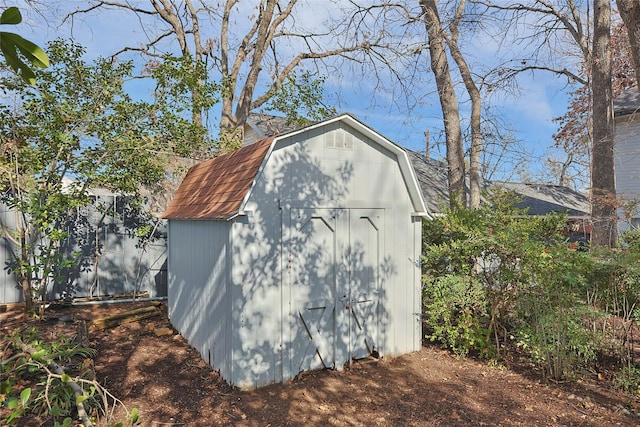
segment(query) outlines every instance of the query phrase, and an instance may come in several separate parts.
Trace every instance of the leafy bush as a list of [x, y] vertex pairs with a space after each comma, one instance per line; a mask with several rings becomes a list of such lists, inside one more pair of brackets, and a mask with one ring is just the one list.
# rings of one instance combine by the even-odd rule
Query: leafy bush
[[[497, 192], [489, 196], [492, 203], [475, 210], [460, 209], [446, 210], [444, 216], [424, 223], [424, 244], [423, 263], [425, 306], [424, 310], [426, 322], [432, 330], [437, 330], [436, 325], [441, 322], [440, 328], [450, 328], [449, 334], [460, 335], [456, 325], [469, 323], [469, 319], [456, 319], [457, 316], [474, 316], [474, 330], [485, 332], [485, 340], [474, 339], [474, 346], [483, 345], [479, 350], [481, 354], [495, 354], [500, 352], [512, 321], [511, 317], [516, 310], [519, 296], [523, 290], [530, 286], [541, 266], [541, 255], [551, 246], [560, 245], [563, 239], [559, 232], [567, 221], [564, 215], [551, 215], [544, 217], [528, 217], [525, 211], [513, 207], [514, 197], [508, 193]], [[437, 309], [443, 304], [435, 304], [433, 299], [436, 292], [441, 292], [436, 288], [457, 283], [473, 283], [475, 292], [468, 295], [478, 300], [465, 306], [475, 308], [452, 312], [450, 321]], [[452, 339], [444, 339], [445, 330], [429, 339], [443, 340], [450, 347]], [[445, 282], [438, 280], [446, 276], [456, 276], [457, 279], [450, 278]], [[465, 353], [464, 347], [458, 351]]]
[[545, 370], [545, 374], [551, 378], [558, 380], [574, 375], [581, 368], [586, 368], [596, 360], [597, 353], [601, 345], [597, 335], [585, 327], [584, 316], [591, 315], [584, 306], [563, 307], [555, 305], [545, 305], [539, 301], [536, 313], [528, 318], [523, 319], [519, 326], [514, 332], [516, 339], [516, 345], [520, 348]]
[[[76, 375], [75, 382], [79, 379], [94, 380], [93, 371], [82, 366], [82, 360], [94, 355], [96, 351], [81, 346], [67, 337], [60, 337], [58, 341], [47, 343], [41, 340], [36, 329], [32, 329], [20, 336], [16, 335], [13, 339], [15, 355], [2, 365], [2, 376], [4, 380], [2, 384], [3, 394], [7, 396], [6, 404], [13, 411], [5, 421], [10, 424], [17, 422], [22, 416], [28, 413], [33, 413], [41, 415], [50, 415], [55, 420], [72, 415], [72, 411], [76, 408], [77, 399], [72, 389], [66, 385], [72, 380], [68, 374], [58, 375], [49, 368], [53, 362], [66, 365], [68, 370]], [[95, 387], [86, 386], [84, 393], [85, 406], [89, 409], [98, 407], [98, 401], [95, 395]]]
[[634, 364], [632, 364], [623, 368], [614, 375], [614, 384], [619, 388], [628, 393], [636, 395], [640, 394], [640, 367]]
[[[634, 361], [634, 352], [632, 340], [633, 329], [637, 322], [640, 315], [639, 307], [640, 299], [640, 247], [634, 244], [628, 244], [623, 240], [622, 248], [614, 249], [593, 251], [591, 267], [588, 272], [587, 281], [589, 285], [586, 289], [586, 304], [604, 313], [607, 317], [590, 325], [594, 330], [598, 330], [607, 339], [610, 349], [619, 360], [620, 366], [627, 366]], [[626, 234], [627, 239], [632, 234]]]
[[510, 339], [534, 361], [542, 366], [550, 377], [560, 379], [572, 374], [581, 367], [594, 361], [603, 341], [592, 327], [600, 317], [596, 308], [585, 304], [585, 300], [593, 286], [590, 281], [596, 268], [592, 253], [570, 251], [561, 232], [566, 224], [566, 215], [528, 216], [525, 211], [513, 207], [514, 197], [508, 193], [496, 193], [490, 196], [491, 203], [476, 210], [456, 209], [447, 211], [444, 216], [424, 224], [425, 248], [423, 260], [425, 333], [427, 338], [440, 343], [462, 356], [473, 350], [484, 356], [500, 355], [508, 350]]
[[458, 275], [446, 275], [439, 278], [434, 278], [429, 284], [424, 287], [424, 300], [425, 312], [429, 314], [425, 320], [426, 338], [432, 341], [441, 342], [455, 353], [465, 357], [471, 350], [477, 350], [480, 356], [490, 356], [489, 351], [492, 347], [488, 337], [486, 317], [487, 309], [482, 286], [472, 278], [465, 278]]
[[423, 224], [423, 305], [425, 338], [441, 344], [459, 355], [474, 353], [484, 357], [501, 356], [515, 347], [544, 369], [545, 375], [558, 380], [573, 376], [585, 368], [594, 369], [600, 356], [617, 357], [621, 371], [616, 374], [616, 380], [623, 389], [636, 392], [640, 383], [631, 342], [634, 327], [640, 316], [640, 230], [623, 233], [619, 249], [593, 249], [587, 252], [571, 251], [561, 232], [567, 223], [565, 215], [528, 216], [526, 212], [513, 207], [514, 197], [507, 193], [497, 193], [488, 196], [490, 203], [476, 210], [458, 209], [444, 210], [443, 216]]

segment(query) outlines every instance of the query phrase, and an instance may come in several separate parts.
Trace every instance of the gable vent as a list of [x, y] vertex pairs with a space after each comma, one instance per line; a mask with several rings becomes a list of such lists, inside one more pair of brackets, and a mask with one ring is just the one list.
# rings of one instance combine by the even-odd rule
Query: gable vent
[[353, 150], [354, 142], [354, 138], [352, 134], [342, 129], [338, 129], [328, 133], [324, 135], [325, 141], [325, 148], [330, 148], [348, 150]]

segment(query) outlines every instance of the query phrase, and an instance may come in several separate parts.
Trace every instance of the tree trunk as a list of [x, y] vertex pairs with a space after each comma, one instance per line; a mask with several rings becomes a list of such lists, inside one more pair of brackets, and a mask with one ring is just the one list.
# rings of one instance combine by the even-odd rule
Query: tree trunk
[[592, 64], [593, 134], [592, 165], [591, 190], [592, 214], [592, 244], [596, 246], [613, 247], [616, 241], [616, 197], [614, 163], [614, 129], [613, 125], [610, 38], [611, 12], [610, 0], [594, 0], [594, 27]]
[[459, 35], [458, 25], [463, 16], [464, 10], [466, 5], [466, 1], [462, 0], [459, 5], [454, 19], [450, 26], [451, 37], [445, 37], [452, 56], [458, 68], [471, 101], [471, 145], [469, 155], [470, 160], [469, 177], [469, 205], [472, 209], [480, 207], [481, 197], [480, 155], [482, 150], [483, 140], [481, 130], [481, 114], [482, 112], [480, 92], [473, 79], [471, 71], [467, 62], [458, 45]]
[[[30, 314], [33, 310], [33, 297], [31, 285], [31, 277], [23, 269], [19, 269], [19, 278], [25, 303], [25, 311]], [[21, 255], [20, 262], [24, 265], [30, 265], [29, 255], [28, 253], [27, 246], [26, 229], [20, 229], [19, 234], [20, 232]]]
[[640, 89], [640, 3], [636, 0], [616, 0], [619, 12], [626, 27], [629, 39], [635, 71], [636, 81], [636, 87]]
[[436, 84], [442, 109], [446, 141], [446, 153], [448, 168], [448, 179], [450, 203], [451, 208], [466, 207], [465, 177], [464, 154], [458, 104], [451, 76], [446, 54], [443, 31], [435, 0], [420, 0], [420, 5], [423, 11], [428, 38], [431, 61], [431, 68], [435, 76]]

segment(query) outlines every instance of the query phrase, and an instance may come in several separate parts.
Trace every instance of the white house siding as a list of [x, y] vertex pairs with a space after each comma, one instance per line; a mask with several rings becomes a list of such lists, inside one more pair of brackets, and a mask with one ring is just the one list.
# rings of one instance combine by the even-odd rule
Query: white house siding
[[[629, 201], [636, 200], [640, 200], [640, 122], [635, 115], [628, 115], [616, 119], [615, 146], [615, 164], [616, 186], [617, 196], [623, 200]], [[640, 212], [635, 212], [632, 218], [629, 219], [625, 218], [624, 212], [620, 210], [619, 230], [629, 229], [629, 225], [640, 226]]]

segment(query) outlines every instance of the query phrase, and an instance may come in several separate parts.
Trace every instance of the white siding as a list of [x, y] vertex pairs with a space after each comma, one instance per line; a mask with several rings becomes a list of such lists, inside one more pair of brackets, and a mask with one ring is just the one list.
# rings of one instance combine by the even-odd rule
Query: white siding
[[228, 273], [230, 269], [227, 256], [230, 224], [223, 221], [169, 221], [169, 282], [168, 286], [169, 316], [172, 323], [192, 346], [199, 351], [203, 359], [220, 372], [223, 377], [228, 378], [231, 372], [230, 359], [230, 335], [229, 324], [231, 317], [228, 290]]
[[231, 383], [244, 387], [255, 387], [282, 381], [281, 372], [281, 344], [282, 324], [280, 254], [280, 215], [276, 205], [265, 200], [247, 217], [235, 221], [232, 228], [231, 258], [233, 266], [231, 277], [231, 298], [233, 369]]
[[[414, 223], [411, 217], [413, 206], [395, 156], [377, 144], [367, 140], [364, 136], [338, 123], [288, 138], [278, 142], [251, 196], [251, 210], [263, 209], [262, 218], [270, 217], [263, 212], [274, 212], [278, 205], [305, 208], [385, 208], [384, 245], [379, 266], [373, 266], [381, 271], [382, 297], [380, 327], [384, 348], [379, 349], [383, 355], [392, 356], [418, 350], [421, 342], [420, 319], [420, 294], [419, 269], [416, 265], [416, 241], [420, 241], [421, 231], [420, 222]], [[272, 230], [280, 230], [274, 222], [265, 226]], [[286, 313], [282, 320], [287, 325], [291, 320], [286, 317], [296, 314]], [[336, 361], [339, 368], [346, 361]]]
[[[636, 115], [632, 116], [625, 116], [616, 120], [615, 137], [615, 164], [616, 186], [617, 197], [625, 201], [640, 200], [640, 119], [635, 119]], [[618, 224], [620, 230], [629, 229], [629, 222], [637, 222], [634, 218], [640, 217], [640, 212], [634, 212], [632, 217], [628, 222], [623, 211], [621, 210], [619, 214], [620, 220]]]
[[[272, 151], [258, 176], [240, 216], [231, 221], [169, 221], [169, 313], [174, 326], [231, 385], [248, 388], [286, 381], [297, 374], [302, 350], [314, 345], [315, 331], [305, 334], [299, 323], [305, 309], [299, 299], [312, 295], [315, 288], [300, 289], [299, 280], [294, 295], [290, 256], [296, 248], [311, 256], [332, 247], [336, 256], [316, 256], [312, 259], [298, 259], [297, 272], [312, 282], [334, 287], [335, 301], [328, 312], [335, 320], [325, 332], [334, 334], [334, 358], [326, 358], [339, 370], [349, 361], [349, 352], [344, 350], [356, 334], [352, 330], [355, 311], [349, 311], [350, 302], [338, 290], [354, 288], [353, 281], [364, 282], [375, 276], [378, 329], [374, 331], [376, 348], [383, 356], [393, 356], [417, 350], [420, 346], [420, 277], [418, 264], [421, 235], [421, 223], [410, 216], [415, 210], [395, 154], [340, 121], [277, 139]], [[332, 231], [327, 234], [309, 233], [316, 242], [298, 237], [296, 247], [288, 240], [294, 231], [293, 212], [319, 212], [329, 216], [319, 219]], [[376, 217], [375, 226], [356, 229], [350, 215], [357, 220]], [[360, 241], [359, 254], [349, 244], [353, 241]], [[362, 242], [377, 242], [377, 248], [366, 248]], [[365, 331], [359, 331], [358, 339], [367, 340]], [[336, 236], [335, 244], [326, 241], [328, 235]], [[334, 266], [327, 266], [327, 260], [334, 260]]]

